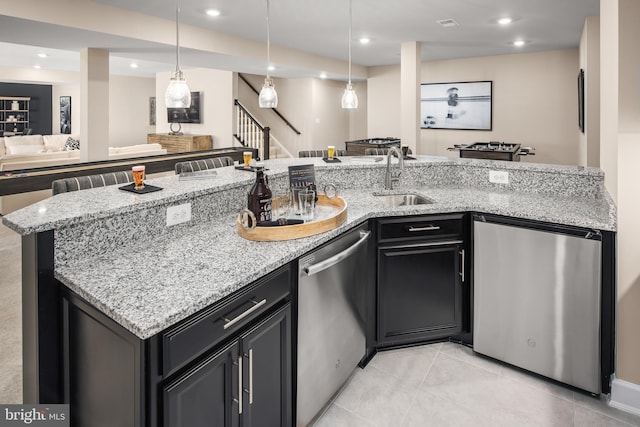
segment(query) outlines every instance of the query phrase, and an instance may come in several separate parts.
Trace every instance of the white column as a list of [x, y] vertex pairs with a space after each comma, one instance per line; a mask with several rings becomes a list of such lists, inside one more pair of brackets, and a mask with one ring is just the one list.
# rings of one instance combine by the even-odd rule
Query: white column
[[416, 155], [420, 139], [420, 94], [421, 72], [421, 42], [404, 42], [401, 46], [401, 104], [400, 108], [401, 114], [401, 135], [402, 145], [409, 146]]
[[[80, 108], [81, 114], [80, 157], [82, 162], [104, 160], [108, 160], [109, 132], [109, 52], [105, 50], [90, 48], [81, 49], [81, 85]], [[126, 108], [126, 98], [121, 107]]]

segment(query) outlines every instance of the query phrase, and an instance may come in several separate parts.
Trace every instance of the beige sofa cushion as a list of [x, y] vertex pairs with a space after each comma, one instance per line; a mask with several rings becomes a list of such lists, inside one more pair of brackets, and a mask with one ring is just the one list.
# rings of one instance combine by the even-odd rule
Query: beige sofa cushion
[[8, 149], [10, 147], [20, 146], [25, 145], [41, 145], [44, 150], [44, 144], [42, 135], [27, 135], [25, 136], [17, 136], [0, 138], [2, 142], [0, 145], [0, 156], [4, 156], [5, 154], [9, 154]]
[[37, 168], [44, 167], [78, 163], [80, 159], [79, 151], [72, 151], [68, 152], [44, 153], [33, 155], [13, 155], [5, 156], [0, 159], [0, 171], [9, 171], [21, 169]]
[[6, 147], [6, 151], [5, 155], [15, 155], [36, 154], [45, 152], [44, 145], [11, 145]]

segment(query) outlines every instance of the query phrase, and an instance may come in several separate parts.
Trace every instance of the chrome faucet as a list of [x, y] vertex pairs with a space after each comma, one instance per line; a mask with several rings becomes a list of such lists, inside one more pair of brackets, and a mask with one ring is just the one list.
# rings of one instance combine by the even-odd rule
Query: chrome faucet
[[[393, 146], [388, 149], [387, 155], [387, 163], [385, 179], [385, 189], [389, 190], [393, 190], [393, 182], [399, 182], [401, 173], [404, 167], [403, 159], [403, 155], [401, 149], [397, 147]], [[399, 160], [399, 168], [395, 173], [391, 169], [391, 158], [395, 152]]]

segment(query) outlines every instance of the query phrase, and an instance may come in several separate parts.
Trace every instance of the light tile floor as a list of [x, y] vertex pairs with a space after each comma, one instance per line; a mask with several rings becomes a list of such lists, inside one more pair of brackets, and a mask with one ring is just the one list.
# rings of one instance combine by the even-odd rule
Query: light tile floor
[[475, 354], [470, 348], [452, 343], [439, 343], [422, 346], [379, 352], [365, 369], [357, 371], [348, 384], [316, 422], [315, 427], [402, 426], [585, 426], [640, 426], [640, 417], [609, 407], [604, 401]]

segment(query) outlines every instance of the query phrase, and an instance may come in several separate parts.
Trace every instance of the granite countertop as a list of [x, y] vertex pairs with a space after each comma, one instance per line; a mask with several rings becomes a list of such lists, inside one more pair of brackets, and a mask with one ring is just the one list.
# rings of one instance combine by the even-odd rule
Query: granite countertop
[[[615, 230], [615, 206], [605, 191], [602, 196], [590, 198], [531, 192], [502, 191], [494, 188], [471, 188], [461, 185], [435, 185], [415, 184], [401, 186], [398, 191], [420, 194], [432, 200], [432, 204], [389, 208], [373, 195], [385, 192], [375, 187], [341, 190], [340, 195], [348, 204], [347, 221], [336, 229], [310, 237], [280, 242], [258, 242], [245, 240], [236, 233], [236, 213], [223, 212], [207, 221], [196, 222], [184, 227], [169, 227], [142, 242], [97, 254], [56, 259], [55, 276], [63, 283], [138, 337], [145, 340], [178, 322], [368, 219], [377, 217], [475, 211], [605, 230]], [[84, 216], [65, 214], [63, 207], [78, 197], [110, 198], [112, 191], [97, 189], [54, 201], [36, 206], [21, 215], [17, 214], [9, 218], [12, 228], [31, 232], [108, 217], [100, 201], [86, 207]], [[190, 198], [209, 191], [208, 183], [196, 181], [177, 183], [176, 176], [152, 182], [165, 186], [164, 201], [182, 198], [187, 187]], [[602, 177], [598, 169], [576, 171], [575, 167], [502, 164], [509, 170], [527, 169], [553, 173], [577, 173]], [[233, 168], [225, 168], [217, 184], [221, 188], [235, 186], [239, 178], [244, 186], [252, 181], [252, 176], [239, 175]], [[287, 162], [274, 161], [267, 164], [274, 174], [286, 171]], [[127, 201], [113, 207], [114, 211], [135, 210], [136, 202]], [[158, 194], [137, 203], [156, 204], [164, 203]], [[39, 221], [32, 219], [42, 208], [52, 215]], [[435, 158], [443, 164], [456, 166], [461, 163]], [[462, 162], [466, 166], [475, 162]]]

